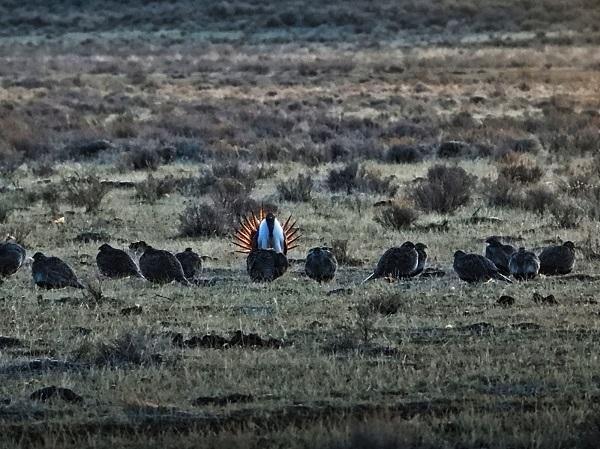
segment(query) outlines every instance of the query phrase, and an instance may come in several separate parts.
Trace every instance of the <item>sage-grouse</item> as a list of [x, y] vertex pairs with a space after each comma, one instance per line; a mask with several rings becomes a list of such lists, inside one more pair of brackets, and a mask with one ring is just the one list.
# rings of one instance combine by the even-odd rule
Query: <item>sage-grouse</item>
[[328, 281], [332, 280], [334, 278], [338, 265], [335, 257], [330, 248], [324, 247], [317, 247], [310, 249], [306, 257], [305, 264], [305, 272], [308, 277], [319, 282]]
[[187, 286], [191, 285], [185, 276], [180, 262], [173, 254], [165, 250], [158, 250], [147, 244], [145, 244], [139, 247], [144, 250], [139, 260], [139, 264], [142, 275], [150, 282], [160, 284], [164, 284], [176, 281]]
[[422, 273], [425, 267], [427, 259], [427, 255], [426, 250], [428, 246], [423, 243], [415, 243], [415, 249], [418, 255], [418, 259], [417, 268], [409, 275], [412, 277], [416, 276]]
[[192, 279], [201, 271], [202, 267], [202, 260], [200, 256], [189, 247], [182, 252], [178, 253], [175, 255], [181, 264], [184, 272], [185, 277], [188, 279]]
[[289, 264], [285, 255], [272, 249], [255, 249], [249, 253], [247, 259], [246, 259], [247, 271], [253, 282], [270, 282], [282, 276], [287, 271]]
[[109, 244], [104, 244], [99, 247], [99, 252], [96, 257], [96, 262], [99, 270], [102, 275], [113, 278], [120, 278], [132, 276], [137, 277], [142, 277], [137, 266], [130, 256], [123, 250], [111, 247]]
[[509, 244], [502, 244], [498, 238], [493, 236], [486, 239], [487, 246], [485, 252], [485, 257], [492, 261], [503, 275], [507, 276], [510, 274], [509, 263], [510, 257], [517, 251], [515, 247]]
[[379, 260], [373, 273], [361, 282], [364, 283], [370, 280], [383, 277], [400, 278], [410, 277], [417, 269], [419, 256], [414, 244], [408, 241], [404, 243], [399, 247], [393, 247], [384, 252]]
[[7, 237], [6, 241], [0, 244], [0, 284], [2, 283], [2, 279], [16, 273], [23, 264], [26, 258], [26, 250], [20, 245], [14, 241], [11, 237]]
[[501, 273], [494, 263], [490, 259], [478, 254], [468, 254], [463, 251], [459, 250], [454, 253], [454, 259], [453, 266], [454, 270], [458, 275], [461, 280], [471, 283], [478, 282], [486, 282], [492, 279], [501, 280], [505, 282], [512, 283], [512, 281]]
[[534, 252], [526, 251], [524, 247], [520, 247], [518, 251], [512, 255], [509, 261], [509, 267], [510, 273], [516, 280], [526, 280], [535, 278], [540, 270], [540, 261], [538, 257]]
[[296, 243], [300, 236], [295, 222], [291, 223], [291, 215], [282, 226], [272, 213], [266, 213], [262, 208], [256, 216], [253, 212], [240, 222], [241, 228], [236, 232], [234, 244], [240, 248], [238, 252], [247, 253], [247, 271], [253, 281], [271, 281], [283, 275], [289, 266], [286, 255], [288, 251], [296, 247]]
[[539, 255], [540, 264], [540, 268], [539, 272], [546, 275], [557, 275], [570, 273], [574, 267], [576, 258], [574, 244], [570, 241], [566, 241], [563, 245], [546, 247]]
[[69, 265], [57, 257], [46, 257], [42, 252], [38, 252], [33, 255], [32, 272], [32, 276], [35, 283], [38, 287], [49, 289], [56, 289], [68, 287], [72, 287], [81, 289], [85, 287], [78, 280], [76, 275]]

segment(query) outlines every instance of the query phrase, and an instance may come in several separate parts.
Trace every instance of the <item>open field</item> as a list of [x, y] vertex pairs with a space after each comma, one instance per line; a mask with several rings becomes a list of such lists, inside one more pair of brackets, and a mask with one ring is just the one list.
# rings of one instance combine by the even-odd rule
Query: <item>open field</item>
[[[4, 2], [0, 36], [0, 234], [13, 234], [32, 253], [61, 256], [92, 289], [43, 291], [34, 286], [28, 266], [0, 284], [0, 447], [70, 447], [525, 448], [596, 448], [600, 439], [599, 283], [600, 279], [600, 93], [599, 10], [595, 2], [581, 0], [566, 10], [563, 2], [417, 2], [355, 2], [347, 11], [321, 10], [319, 3], [290, 1], [260, 6], [251, 2], [224, 2], [194, 7], [187, 2], [135, 2], [111, 7], [67, 2]], [[573, 276], [537, 278], [527, 283], [466, 285], [452, 272], [452, 254], [458, 249], [481, 253], [490, 234], [533, 250], [572, 239], [578, 258]], [[271, 284], [252, 284], [231, 241], [238, 217], [262, 205], [297, 219], [302, 235], [299, 248], [290, 251], [291, 269]], [[199, 287], [158, 286], [136, 279], [99, 279], [94, 257], [103, 241], [122, 248], [139, 239], [175, 252], [190, 246], [206, 257]], [[446, 271], [445, 277], [361, 284], [385, 249], [408, 240], [428, 244], [429, 265]], [[321, 285], [305, 277], [303, 260], [309, 248], [333, 244], [341, 266], [334, 281]], [[437, 195], [418, 195], [424, 187], [439, 188], [427, 173], [437, 165], [464, 168]], [[32, 392], [51, 385], [73, 389], [83, 400], [31, 400]], [[412, 218], [385, 219], [385, 213], [400, 210]], [[516, 299], [509, 307], [496, 302], [505, 294]]]

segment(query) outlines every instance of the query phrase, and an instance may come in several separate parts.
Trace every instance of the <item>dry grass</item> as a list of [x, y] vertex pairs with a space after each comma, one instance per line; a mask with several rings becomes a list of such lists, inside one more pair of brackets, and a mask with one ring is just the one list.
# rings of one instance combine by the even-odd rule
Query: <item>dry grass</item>
[[[345, 10], [292, 0], [253, 5], [242, 2], [169, 2], [110, 4], [90, 17], [87, 7], [64, 0], [25, 8], [3, 3], [0, 67], [0, 235], [14, 233], [32, 255], [37, 250], [64, 258], [90, 287], [84, 291], [39, 291], [33, 286], [29, 266], [3, 282], [0, 298], [0, 447], [288, 447], [527, 448], [596, 447], [598, 439], [598, 306], [597, 302], [599, 170], [593, 158], [598, 143], [598, 8], [550, 0], [523, 8], [523, 2], [356, 2]], [[539, 278], [528, 283], [465, 285], [452, 273], [452, 253], [458, 249], [480, 252], [488, 235], [500, 235], [534, 250], [565, 240], [576, 242], [577, 278]], [[139, 239], [177, 253], [190, 246], [205, 257], [199, 285], [189, 288], [176, 285], [154, 286], [140, 279], [96, 281], [95, 255], [101, 242], [78, 242], [81, 233], [97, 234], [119, 248]], [[281, 217], [294, 216], [303, 234], [288, 273], [270, 285], [252, 285], [245, 272], [245, 261], [230, 244], [235, 217], [263, 204]], [[427, 243], [430, 265], [446, 270], [447, 276], [390, 283], [383, 280], [360, 286], [385, 249], [408, 240]], [[327, 286], [306, 279], [301, 258], [317, 244], [331, 246], [340, 264], [336, 279]], [[280, 340], [278, 347], [184, 344], [238, 333]], [[30, 393], [49, 385], [70, 388], [83, 397], [83, 403], [30, 401]], [[409, 197], [421, 187], [419, 222], [410, 211], [374, 206]], [[556, 304], [536, 303], [534, 294], [555, 296]], [[502, 294], [516, 299], [511, 307], [496, 304]], [[68, 196], [61, 179], [75, 179]], [[437, 169], [441, 155], [449, 168]]]

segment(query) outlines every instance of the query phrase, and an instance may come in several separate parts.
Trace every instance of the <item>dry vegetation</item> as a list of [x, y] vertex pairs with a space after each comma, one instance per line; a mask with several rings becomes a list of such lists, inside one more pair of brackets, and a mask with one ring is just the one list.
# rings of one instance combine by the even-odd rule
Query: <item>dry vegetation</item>
[[[2, 2], [0, 13], [0, 232], [13, 234], [32, 253], [38, 250], [66, 259], [89, 286], [83, 291], [37, 291], [26, 267], [0, 286], [0, 447], [132, 447], [465, 448], [596, 447], [600, 437], [597, 274], [599, 269], [600, 171], [600, 96], [599, 9], [595, 1], [357, 1], [347, 8], [323, 7], [319, 1], [245, 2], [47, 2]], [[466, 286], [451, 273], [452, 255], [455, 249], [482, 252], [484, 238], [493, 234], [534, 249], [563, 240], [574, 240], [579, 257], [574, 278], [543, 278], [523, 284]], [[261, 206], [298, 219], [303, 236], [289, 273], [269, 286], [249, 283], [243, 257], [235, 253], [230, 236], [240, 216]], [[94, 257], [103, 241], [122, 248], [138, 239], [175, 252], [191, 246], [205, 256], [202, 286], [155, 286], [139, 280], [98, 280]], [[446, 270], [446, 277], [359, 286], [385, 249], [409, 239], [427, 243], [431, 266]], [[302, 257], [310, 247], [331, 245], [341, 266], [334, 282], [319, 286], [303, 275]]]

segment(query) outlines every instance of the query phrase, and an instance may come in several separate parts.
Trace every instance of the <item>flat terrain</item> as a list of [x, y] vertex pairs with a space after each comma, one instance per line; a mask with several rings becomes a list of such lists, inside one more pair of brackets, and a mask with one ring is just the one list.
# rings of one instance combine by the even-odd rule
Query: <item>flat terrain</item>
[[[312, 2], [281, 2], [280, 7], [230, 2], [195, 8], [184, 2], [79, 7], [68, 2], [32, 2], [29, 8], [8, 4], [0, 22], [0, 230], [22, 241], [31, 256], [36, 250], [65, 259], [90, 289], [39, 291], [27, 266], [0, 285], [0, 447], [98, 447], [538, 448], [596, 447], [600, 436], [599, 318], [600, 220], [600, 53], [596, 3], [581, 1], [567, 12], [561, 2], [484, 2], [477, 7], [465, 1], [431, 3], [357, 2], [348, 11], [324, 10]], [[466, 285], [452, 272], [452, 254], [458, 249], [481, 253], [489, 235], [535, 250], [572, 239], [579, 257], [572, 276], [542, 277], [526, 283]], [[102, 242], [124, 248], [138, 239], [175, 252], [190, 246], [206, 257], [196, 287], [156, 286], [137, 279], [111, 280], [99, 277], [94, 258]], [[264, 204], [284, 219], [292, 213], [302, 232], [299, 248], [290, 251], [291, 269], [271, 284], [251, 284], [243, 259], [231, 242], [238, 217]], [[443, 270], [446, 276], [395, 282], [380, 280], [361, 285], [386, 249], [408, 240], [428, 244], [429, 266]], [[445, 199], [467, 196], [447, 211], [416, 195], [434, 165], [466, 170], [441, 190]], [[333, 246], [341, 264], [335, 280], [321, 285], [305, 277], [303, 258], [316, 245]], [[72, 389], [82, 400], [32, 400], [33, 392], [52, 385]], [[415, 220], [381, 220], [393, 208], [412, 211]], [[512, 306], [498, 303], [501, 295], [515, 298]]]

